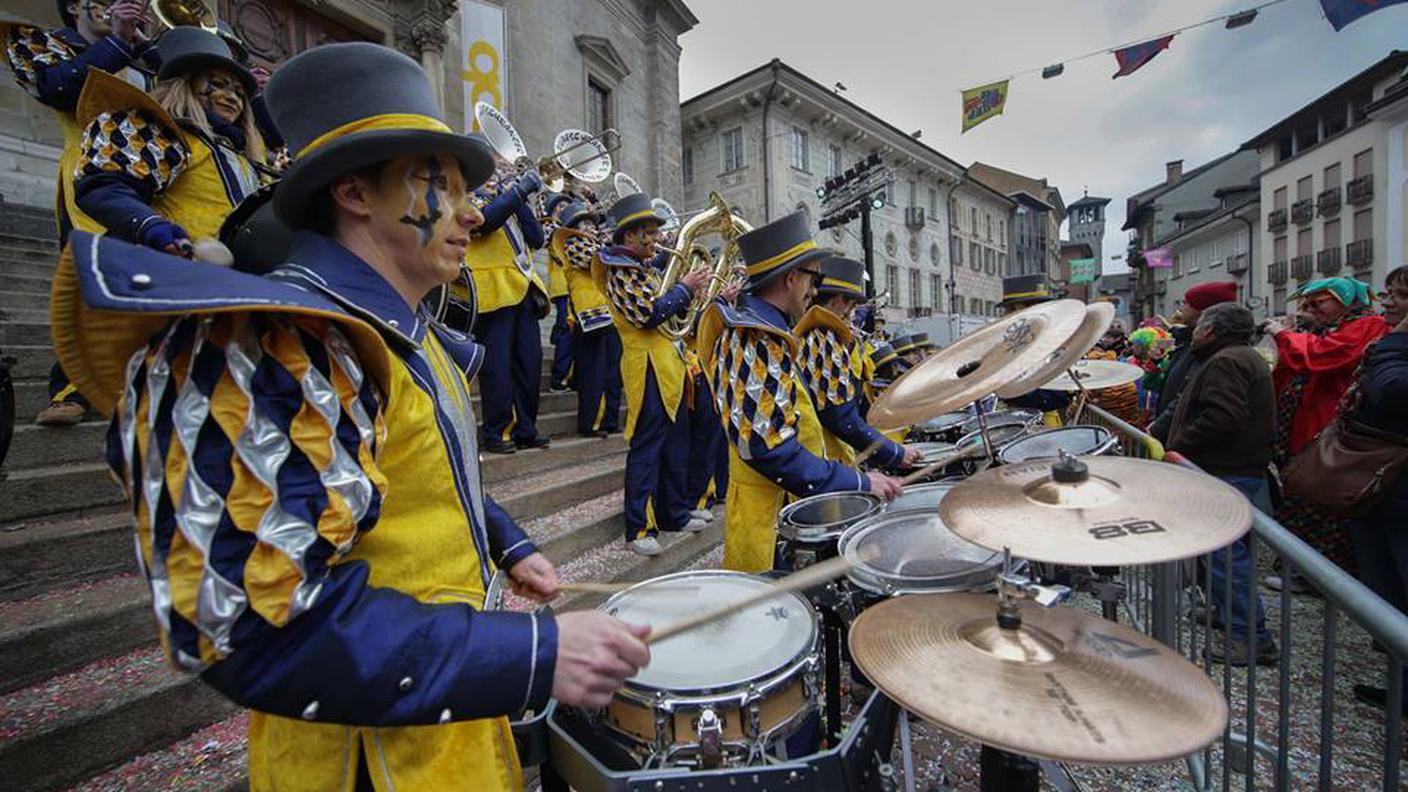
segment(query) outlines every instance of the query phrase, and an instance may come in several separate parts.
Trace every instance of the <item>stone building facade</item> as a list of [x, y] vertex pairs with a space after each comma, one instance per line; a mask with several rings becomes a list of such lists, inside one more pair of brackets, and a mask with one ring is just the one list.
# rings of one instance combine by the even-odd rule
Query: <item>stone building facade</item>
[[1038, 179], [976, 161], [969, 167], [969, 176], [1016, 202], [1015, 216], [1011, 228], [1009, 265], [1003, 274], [1009, 276], [1045, 273], [1052, 281], [1058, 277], [1061, 236], [1060, 230], [1066, 215], [1066, 209], [1059, 190], [1045, 178]]
[[1087, 193], [1067, 207], [1067, 237], [1071, 242], [1088, 244], [1091, 249], [1091, 256], [1103, 265], [1104, 259], [1103, 239], [1105, 230], [1106, 208], [1112, 199], [1092, 196]]
[[968, 177], [954, 192], [949, 205], [951, 234], [952, 282], [958, 284], [953, 294], [954, 312], [991, 317], [999, 315], [997, 307], [1002, 295], [1001, 281], [1008, 269], [1010, 228], [1017, 206], [1016, 202], [976, 180]]
[[[757, 225], [802, 208], [820, 220], [818, 188], [874, 151], [894, 177], [885, 194], [885, 206], [872, 212], [875, 293], [890, 292], [889, 317], [892, 322], [949, 312], [954, 304], [966, 310], [1001, 298], [999, 272], [955, 267], [950, 253], [957, 241], [949, 209], [956, 192], [1000, 207], [1006, 203], [1003, 196], [965, 184], [965, 169], [958, 163], [783, 62], [774, 60], [685, 101], [681, 107], [683, 130], [683, 200], [679, 211], [701, 208], [716, 191], [746, 220]], [[855, 258], [863, 258], [859, 222], [818, 232], [818, 241]]]
[[[622, 149], [615, 156], [620, 166], [648, 190], [678, 195], [680, 136], [678, 97], [679, 37], [698, 22], [681, 0], [581, 0], [569, 4], [552, 0], [491, 0], [505, 15], [505, 74], [508, 114], [533, 156], [549, 155], [553, 138], [563, 128], [591, 126], [590, 102], [595, 99], [605, 121], [621, 133]], [[329, 41], [368, 40], [397, 47], [418, 60], [440, 85], [447, 121], [462, 130], [465, 118], [462, 81], [467, 64], [460, 36], [459, 5], [453, 0], [219, 0], [218, 13], [242, 38], [256, 63], [271, 69], [304, 49]], [[60, 132], [50, 113], [8, 79], [0, 80], [0, 196], [8, 203], [48, 208], [52, 202]], [[59, 23], [53, 4], [47, 0], [16, 0], [15, 15], [49, 27]], [[329, 86], [354, 98], [355, 86]]]

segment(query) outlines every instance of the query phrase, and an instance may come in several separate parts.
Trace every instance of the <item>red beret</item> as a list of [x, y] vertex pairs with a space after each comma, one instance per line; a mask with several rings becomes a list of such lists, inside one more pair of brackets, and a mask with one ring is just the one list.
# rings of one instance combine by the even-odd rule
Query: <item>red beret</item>
[[1236, 302], [1238, 286], [1236, 282], [1226, 281], [1224, 282], [1209, 282], [1200, 284], [1189, 289], [1184, 296], [1185, 303], [1192, 309], [1201, 311], [1218, 304]]

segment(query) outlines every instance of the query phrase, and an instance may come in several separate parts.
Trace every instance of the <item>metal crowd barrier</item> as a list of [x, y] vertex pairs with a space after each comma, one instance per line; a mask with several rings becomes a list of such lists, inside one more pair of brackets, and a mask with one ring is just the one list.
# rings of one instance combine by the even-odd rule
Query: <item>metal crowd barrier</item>
[[[1284, 582], [1297, 575], [1319, 593], [1322, 614], [1315, 614], [1312, 600], [1295, 603], [1289, 585], [1262, 598], [1268, 626], [1282, 653], [1275, 669], [1259, 669], [1254, 660], [1242, 668], [1211, 662], [1206, 650], [1219, 640], [1224, 658], [1233, 651], [1230, 634], [1214, 632], [1210, 621], [1215, 609], [1205, 593], [1211, 590], [1212, 554], [1188, 561], [1121, 569], [1125, 587], [1124, 612], [1134, 627], [1172, 647], [1221, 682], [1232, 717], [1221, 741], [1185, 761], [1194, 789], [1354, 790], [1376, 788], [1367, 779], [1376, 774], [1386, 792], [1400, 790], [1402, 755], [1402, 667], [1408, 660], [1408, 617], [1260, 510], [1255, 508], [1253, 526], [1247, 538], [1253, 566], [1246, 613], [1254, 615], [1262, 576], [1275, 562]], [[1347, 689], [1337, 689], [1337, 661], [1349, 635], [1341, 626], [1342, 617], [1365, 632], [1384, 651], [1383, 677], [1342, 680], [1385, 686], [1388, 710], [1374, 710], [1369, 720], [1382, 719], [1382, 740], [1344, 725], [1338, 705], [1354, 698]], [[1197, 467], [1165, 451], [1158, 440], [1096, 406], [1086, 404], [1075, 422], [1099, 425], [1117, 434], [1125, 455]], [[1318, 666], [1301, 667], [1293, 679], [1296, 637], [1320, 633]], [[1296, 718], [1296, 709], [1310, 706], [1293, 699], [1318, 686], [1318, 712], [1310, 713], [1313, 730]], [[1232, 603], [1230, 554], [1224, 554], [1224, 602]], [[1313, 751], [1293, 745], [1295, 724], [1303, 740], [1308, 730]], [[1349, 736], [1370, 743], [1341, 750]], [[1207, 619], [1195, 619], [1194, 604], [1206, 605]], [[1375, 652], [1361, 640], [1357, 652]], [[1272, 604], [1278, 606], [1278, 618], [1272, 618]]]

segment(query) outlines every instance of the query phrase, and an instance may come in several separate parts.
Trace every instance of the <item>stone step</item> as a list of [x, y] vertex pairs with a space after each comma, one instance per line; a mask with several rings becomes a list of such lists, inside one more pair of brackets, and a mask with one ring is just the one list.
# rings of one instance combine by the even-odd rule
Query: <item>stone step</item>
[[70, 673], [0, 697], [0, 711], [7, 714], [0, 731], [0, 777], [20, 782], [23, 789], [39, 792], [62, 789], [148, 751], [168, 745], [205, 726], [229, 718], [238, 708], [195, 677], [172, 671], [159, 647], [150, 647], [91, 664]]
[[32, 312], [25, 312], [26, 316], [22, 318], [8, 319], [0, 323], [0, 346], [21, 345], [50, 345], [52, 342], [48, 320]]
[[8, 288], [8, 278], [0, 278], [0, 282], [6, 283], [7, 287], [0, 295], [0, 310], [10, 310], [14, 309], [31, 310], [47, 312], [49, 307], [49, 293], [45, 291], [19, 291]]
[[16, 251], [44, 251], [57, 255], [59, 249], [56, 237], [41, 237], [10, 233], [0, 234], [0, 249]]
[[572, 434], [557, 434], [548, 449], [537, 451], [526, 450], [506, 455], [482, 453], [482, 476], [491, 493], [497, 492], [497, 483], [567, 467], [591, 463], [603, 458], [623, 454], [627, 449], [627, 443], [621, 435], [613, 435], [607, 438], [585, 438]]
[[108, 792], [138, 790], [145, 792], [248, 792], [247, 776], [246, 741], [248, 713], [242, 710], [233, 716], [205, 727], [175, 742], [131, 759], [99, 775], [75, 785], [68, 792]]
[[[16, 402], [16, 425], [32, 424], [36, 415], [50, 403], [47, 368], [40, 379], [32, 379], [16, 380], [13, 384]], [[88, 419], [96, 419], [96, 414], [89, 414]]]
[[57, 254], [37, 253], [27, 253], [14, 252], [0, 249], [0, 281], [6, 280], [12, 276], [20, 275], [35, 277], [52, 277], [52, 273], [57, 264]]
[[0, 525], [22, 521], [35, 517], [114, 505], [123, 499], [121, 491], [102, 462], [48, 466], [10, 471], [0, 482]]
[[[84, 423], [68, 427], [44, 427], [18, 422], [15, 428], [11, 447], [5, 461], [5, 468], [11, 471], [27, 468], [57, 465], [74, 462], [93, 462], [103, 459], [104, 444], [108, 423], [101, 421], [89, 421]], [[27, 414], [21, 413], [19, 417], [23, 419]]]
[[21, 323], [26, 324], [49, 324], [49, 313], [46, 306], [37, 308], [26, 308], [0, 309], [0, 323], [15, 324]]
[[11, 371], [12, 378], [18, 381], [37, 380], [47, 381], [50, 369], [56, 359], [52, 347], [47, 345], [6, 345], [3, 349], [4, 354], [14, 357], [16, 362]]
[[[156, 645], [157, 632], [146, 581], [135, 573], [91, 582], [25, 600], [0, 603], [0, 694], [83, 666], [101, 658]], [[129, 569], [135, 569], [129, 558]]]
[[39, 276], [27, 274], [18, 274], [16, 275], [7, 275], [3, 280], [6, 289], [31, 293], [38, 293], [49, 294], [52, 280], [50, 275]]
[[34, 597], [49, 592], [120, 574], [130, 574], [137, 570], [132, 534], [132, 517], [126, 503], [114, 507], [34, 519], [6, 525], [0, 533], [0, 608], [7, 601]]
[[[491, 496], [517, 521], [521, 522], [549, 514], [618, 489], [623, 485], [626, 454], [614, 454], [584, 464], [503, 481], [488, 489]], [[520, 451], [517, 455], [546, 455], [546, 451]]]

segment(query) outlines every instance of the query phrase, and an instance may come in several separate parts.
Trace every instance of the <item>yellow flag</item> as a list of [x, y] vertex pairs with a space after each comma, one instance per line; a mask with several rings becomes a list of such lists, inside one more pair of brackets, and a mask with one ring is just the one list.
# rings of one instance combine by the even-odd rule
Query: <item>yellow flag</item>
[[962, 92], [962, 131], [964, 132], [994, 116], [1002, 114], [1007, 97], [1009, 80], [997, 82], [967, 90]]

